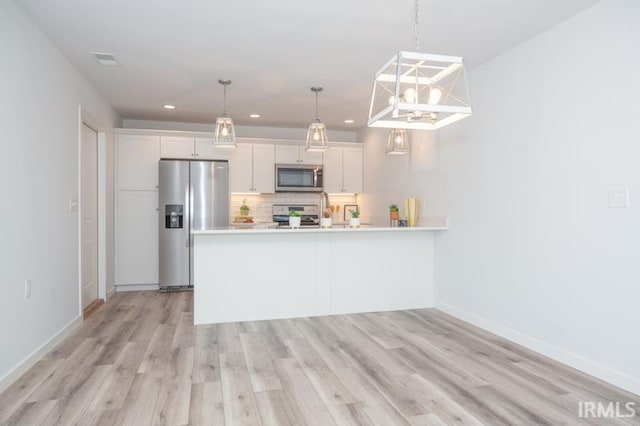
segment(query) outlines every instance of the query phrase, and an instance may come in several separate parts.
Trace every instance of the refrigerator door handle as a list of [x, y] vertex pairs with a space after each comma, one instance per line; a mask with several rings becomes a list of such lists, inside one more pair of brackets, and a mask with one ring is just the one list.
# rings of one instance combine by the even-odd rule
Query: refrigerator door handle
[[186, 180], [184, 193], [185, 195], [184, 206], [185, 204], [185, 231], [186, 229], [185, 238], [185, 247], [189, 247], [190, 232], [191, 224], [191, 205], [190, 182]]
[[186, 245], [187, 243], [187, 247], [193, 247], [193, 240], [191, 234], [191, 230], [193, 226], [194, 194], [193, 186], [193, 182], [191, 180], [188, 184], [189, 208], [189, 224]]

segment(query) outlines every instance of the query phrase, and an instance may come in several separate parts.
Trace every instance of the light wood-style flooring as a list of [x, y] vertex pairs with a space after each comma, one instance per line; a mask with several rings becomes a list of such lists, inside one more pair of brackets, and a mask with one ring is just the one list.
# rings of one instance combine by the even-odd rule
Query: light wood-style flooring
[[640, 408], [639, 396], [620, 390], [433, 309], [210, 325], [193, 327], [192, 293], [119, 293], [88, 318], [83, 325], [0, 396], [0, 423], [12, 425], [306, 425], [435, 425], [466, 424], [479, 425], [640, 424], [640, 417], [613, 419], [579, 419], [578, 401], [633, 402]]

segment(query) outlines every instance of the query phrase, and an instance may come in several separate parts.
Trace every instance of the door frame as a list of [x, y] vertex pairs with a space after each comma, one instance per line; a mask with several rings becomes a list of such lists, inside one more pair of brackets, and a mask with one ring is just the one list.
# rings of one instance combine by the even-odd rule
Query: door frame
[[82, 124], [86, 125], [96, 131], [97, 135], [97, 216], [98, 221], [97, 250], [97, 269], [98, 291], [97, 298], [107, 301], [106, 280], [107, 251], [106, 242], [106, 219], [107, 215], [106, 206], [107, 179], [106, 174], [107, 169], [106, 164], [107, 159], [106, 140], [106, 127], [81, 105], [79, 105], [78, 136], [78, 203], [77, 207], [78, 217], [78, 301], [79, 315], [83, 314], [82, 301], [81, 251], [82, 211], [82, 178], [81, 174], [82, 156]]

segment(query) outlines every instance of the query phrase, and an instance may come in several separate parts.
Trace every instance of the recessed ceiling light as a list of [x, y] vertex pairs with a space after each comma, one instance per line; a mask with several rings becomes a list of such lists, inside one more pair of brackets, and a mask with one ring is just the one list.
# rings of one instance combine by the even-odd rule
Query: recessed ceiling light
[[172, 110], [176, 109], [176, 106], [174, 105], [169, 104], [165, 104], [164, 106], [163, 104], [163, 108], [168, 110]]
[[94, 56], [98, 61], [101, 65], [112, 66], [118, 66], [119, 64], [116, 59], [114, 54], [102, 52], [90, 52], [90, 54]]
[[257, 114], [253, 113], [255, 114], [250, 114], [250, 116], [248, 117], [253, 118], [259, 118], [261, 117], [260, 114]]
[[353, 124], [354, 122], [354, 120], [352, 119], [345, 119], [344, 122], [346, 124]]

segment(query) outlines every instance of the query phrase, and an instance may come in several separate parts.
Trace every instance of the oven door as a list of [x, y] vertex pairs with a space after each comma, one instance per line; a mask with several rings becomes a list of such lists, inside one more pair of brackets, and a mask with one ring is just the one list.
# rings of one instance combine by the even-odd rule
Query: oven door
[[322, 166], [318, 165], [298, 165], [276, 164], [276, 192], [321, 192], [323, 189], [322, 174]]

